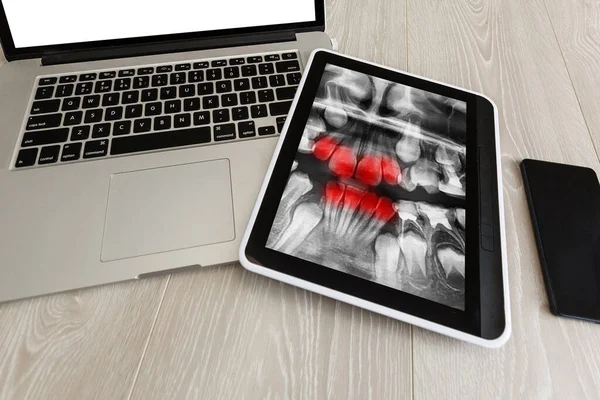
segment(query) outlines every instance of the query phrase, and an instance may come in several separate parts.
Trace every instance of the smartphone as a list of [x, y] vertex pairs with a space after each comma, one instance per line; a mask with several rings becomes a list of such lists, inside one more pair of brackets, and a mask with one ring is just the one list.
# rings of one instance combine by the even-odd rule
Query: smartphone
[[600, 184], [594, 171], [588, 168], [528, 159], [521, 162], [521, 168], [540, 260], [551, 311], [557, 315], [596, 322], [600, 322]]

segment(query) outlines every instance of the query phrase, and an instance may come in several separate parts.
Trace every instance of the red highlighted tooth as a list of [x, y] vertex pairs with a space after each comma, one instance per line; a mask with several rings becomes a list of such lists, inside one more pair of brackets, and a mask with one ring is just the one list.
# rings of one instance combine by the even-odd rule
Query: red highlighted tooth
[[314, 146], [313, 155], [317, 158], [322, 161], [326, 160], [330, 157], [337, 147], [337, 143], [329, 136], [326, 136], [316, 141]]
[[365, 193], [364, 191], [351, 186], [347, 186], [344, 197], [344, 206], [354, 210], [358, 208]]
[[327, 202], [336, 206], [340, 204], [344, 196], [345, 189], [344, 185], [333, 182], [328, 182], [325, 189], [325, 198]]
[[381, 183], [382, 175], [381, 161], [378, 157], [369, 155], [365, 155], [358, 164], [356, 171], [355, 178], [369, 186], [376, 186]]
[[400, 183], [401, 179], [401, 173], [400, 168], [397, 162], [392, 159], [384, 156], [381, 160], [381, 165], [383, 173], [383, 179], [389, 184], [394, 185]]
[[353, 176], [355, 168], [356, 168], [357, 160], [355, 155], [350, 148], [343, 146], [339, 146], [335, 151], [331, 157], [329, 164], [329, 168], [336, 174], [341, 177], [345, 178], [349, 178]]
[[381, 197], [378, 204], [374, 214], [380, 221], [386, 222], [392, 218], [396, 213], [396, 212], [393, 206], [393, 202], [389, 198]]
[[379, 200], [378, 196], [373, 193], [367, 192], [363, 197], [360, 206], [361, 213], [362, 212], [368, 216], [371, 216], [375, 211], [379, 202]]

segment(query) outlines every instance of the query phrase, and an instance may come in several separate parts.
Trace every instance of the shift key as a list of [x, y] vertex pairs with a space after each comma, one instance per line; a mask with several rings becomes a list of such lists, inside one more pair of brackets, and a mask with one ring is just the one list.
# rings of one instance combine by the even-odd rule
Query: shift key
[[62, 118], [62, 114], [50, 114], [46, 115], [33, 116], [29, 117], [27, 125], [26, 130], [36, 130], [41, 129], [54, 128], [60, 126]]
[[64, 142], [68, 139], [69, 129], [67, 128], [62, 128], [58, 129], [54, 129], [41, 131], [29, 132], [25, 132], [22, 142], [23, 147], [51, 144]]

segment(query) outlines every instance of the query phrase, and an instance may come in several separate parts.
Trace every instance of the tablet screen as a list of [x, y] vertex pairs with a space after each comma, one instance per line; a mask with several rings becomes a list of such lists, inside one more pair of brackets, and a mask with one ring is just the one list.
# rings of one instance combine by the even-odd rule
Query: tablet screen
[[465, 309], [466, 146], [467, 106], [464, 102], [327, 63], [265, 246], [271, 249], [461, 310]]

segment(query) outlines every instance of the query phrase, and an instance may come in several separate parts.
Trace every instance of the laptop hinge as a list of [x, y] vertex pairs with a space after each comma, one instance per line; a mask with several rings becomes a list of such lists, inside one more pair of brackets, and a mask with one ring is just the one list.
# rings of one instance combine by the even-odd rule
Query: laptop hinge
[[185, 40], [157, 43], [107, 47], [88, 50], [73, 51], [49, 54], [42, 57], [41, 64], [45, 66], [120, 58], [135, 57], [151, 55], [229, 47], [242, 46], [261, 44], [292, 41], [296, 40], [295, 31], [281, 31], [279, 32], [254, 34], [246, 35], [224, 36], [216, 38]]

